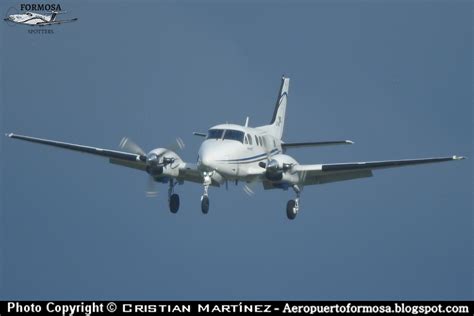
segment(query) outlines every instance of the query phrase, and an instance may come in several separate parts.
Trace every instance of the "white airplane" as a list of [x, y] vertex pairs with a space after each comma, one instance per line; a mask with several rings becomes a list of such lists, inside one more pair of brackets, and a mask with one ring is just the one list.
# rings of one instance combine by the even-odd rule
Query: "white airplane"
[[56, 20], [57, 15], [65, 12], [52, 11], [50, 15], [45, 15], [37, 13], [31, 12], [27, 12], [23, 14], [16, 14], [8, 15], [8, 17], [4, 18], [5, 21], [10, 22], [26, 25], [33, 26], [45, 26], [65, 23], [72, 22], [76, 21], [78, 18], [69, 19], [65, 20]]
[[[122, 139], [120, 147], [126, 151], [111, 150], [13, 134], [6, 134], [8, 137], [92, 154], [109, 158], [110, 163], [146, 171], [154, 181], [169, 184], [168, 196], [169, 208], [172, 213], [178, 212], [180, 201], [179, 196], [173, 192], [176, 185], [188, 181], [202, 184], [204, 190], [201, 200], [201, 212], [207, 215], [209, 208], [208, 186], [220, 186], [230, 181], [252, 183], [262, 183], [265, 190], [273, 189], [294, 190], [296, 198], [288, 201], [286, 209], [288, 219], [294, 219], [300, 208], [300, 195], [304, 186], [361, 178], [372, 177], [372, 170], [465, 159], [460, 156], [399, 160], [302, 165], [289, 155], [285, 154], [287, 150], [301, 147], [352, 144], [350, 140], [315, 142], [286, 143], [282, 141], [290, 78], [283, 77], [272, 119], [270, 124], [258, 127], [248, 127], [248, 117], [244, 125], [222, 124], [211, 127], [207, 134], [194, 132], [195, 135], [206, 137], [199, 148], [197, 164], [185, 162], [172, 149], [160, 148], [154, 149], [147, 154], [137, 145], [127, 138]], [[182, 148], [182, 141], [178, 141]]]

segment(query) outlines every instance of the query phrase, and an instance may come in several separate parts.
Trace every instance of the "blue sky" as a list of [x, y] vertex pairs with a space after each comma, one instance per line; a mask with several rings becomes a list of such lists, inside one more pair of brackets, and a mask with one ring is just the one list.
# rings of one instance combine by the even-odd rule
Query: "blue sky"
[[[300, 163], [341, 162], [430, 157], [457, 154], [472, 157], [472, 1], [314, 1], [203, 2], [163, 1], [61, 1], [66, 18], [79, 17], [75, 23], [52, 27], [54, 34], [29, 34], [27, 26], [10, 27], [2, 21], [0, 47], [1, 86], [0, 123], [3, 131], [115, 149], [123, 136], [129, 136], [147, 150], [168, 145], [179, 135], [186, 143], [183, 160], [195, 161], [201, 139], [191, 135], [221, 122], [243, 123], [248, 115], [252, 126], [266, 124], [270, 119], [282, 73], [291, 77], [284, 141], [354, 140], [355, 145], [294, 150], [290, 152]], [[176, 188], [181, 197], [181, 208], [176, 216], [167, 210], [165, 185], [156, 199], [145, 198], [146, 174], [108, 164], [107, 159], [1, 138], [0, 297], [11, 299], [473, 299], [472, 160], [374, 172], [374, 178], [304, 188], [299, 216], [292, 223], [286, 219], [285, 206], [293, 192], [256, 190], [258, 194], [248, 198], [241, 186], [210, 190], [211, 210], [205, 217], [200, 211], [201, 185], [187, 184]], [[1, 1], [2, 13], [19, 2]]]

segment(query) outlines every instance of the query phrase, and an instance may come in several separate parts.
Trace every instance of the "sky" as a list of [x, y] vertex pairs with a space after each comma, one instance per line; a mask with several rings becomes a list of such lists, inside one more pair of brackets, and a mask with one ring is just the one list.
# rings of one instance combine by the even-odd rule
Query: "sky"
[[[147, 174], [107, 163], [108, 159], [0, 137], [0, 299], [140, 299], [163, 300], [200, 299], [350, 300], [371, 299], [473, 300], [473, 258], [472, 1], [464, 1], [204, 1], [57, 1], [67, 13], [59, 18], [79, 17], [77, 22], [45, 28], [53, 30], [54, 34], [30, 34], [25, 26], [10, 26], [2, 21], [0, 29], [0, 130], [117, 150], [121, 137], [128, 136], [147, 150], [171, 145], [180, 136], [187, 146], [180, 154], [185, 161], [195, 162], [201, 139], [191, 132], [206, 132], [209, 127], [224, 122], [243, 124], [249, 115], [251, 127], [269, 123], [282, 74], [291, 78], [284, 141], [354, 140], [354, 145], [291, 150], [290, 154], [301, 163], [329, 163], [465, 155], [472, 159], [438, 164], [374, 171], [375, 177], [303, 188], [298, 217], [293, 222], [286, 219], [286, 202], [294, 197], [294, 192], [258, 189], [252, 198], [243, 192], [242, 185], [210, 189], [211, 208], [207, 216], [200, 213], [201, 184], [187, 183], [176, 188], [182, 200], [178, 214], [168, 212], [166, 185], [160, 185], [158, 198], [146, 198]], [[20, 5], [14, 1], [1, 1], [0, 13]]]

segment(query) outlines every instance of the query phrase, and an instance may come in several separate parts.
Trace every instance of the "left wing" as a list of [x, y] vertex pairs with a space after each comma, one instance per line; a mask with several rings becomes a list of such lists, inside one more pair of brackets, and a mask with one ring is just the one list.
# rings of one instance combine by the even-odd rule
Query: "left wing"
[[459, 156], [453, 156], [449, 157], [426, 158], [418, 159], [392, 160], [384, 161], [362, 162], [327, 164], [301, 165], [297, 165], [292, 168], [292, 171], [300, 174], [300, 182], [305, 185], [329, 183], [331, 182], [342, 181], [373, 176], [372, 175], [372, 170], [423, 164], [443, 162], [448, 161], [465, 159], [465, 157]]

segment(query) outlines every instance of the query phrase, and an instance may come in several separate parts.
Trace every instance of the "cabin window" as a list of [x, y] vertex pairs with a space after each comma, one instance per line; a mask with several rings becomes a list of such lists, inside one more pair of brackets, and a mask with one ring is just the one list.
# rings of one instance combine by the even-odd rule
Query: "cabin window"
[[244, 144], [248, 144], [248, 139], [247, 135], [245, 135], [244, 140]]
[[221, 139], [223, 134], [224, 130], [220, 129], [210, 129], [208, 132], [207, 140], [208, 139]]
[[236, 130], [226, 130], [224, 134], [224, 139], [227, 140], [235, 140], [240, 142], [243, 143], [244, 136], [244, 132]]
[[259, 145], [259, 141], [257, 136], [255, 134], [255, 140], [257, 147]]
[[250, 145], [254, 145], [252, 143], [252, 138], [250, 134], [247, 134], [249, 143]]

